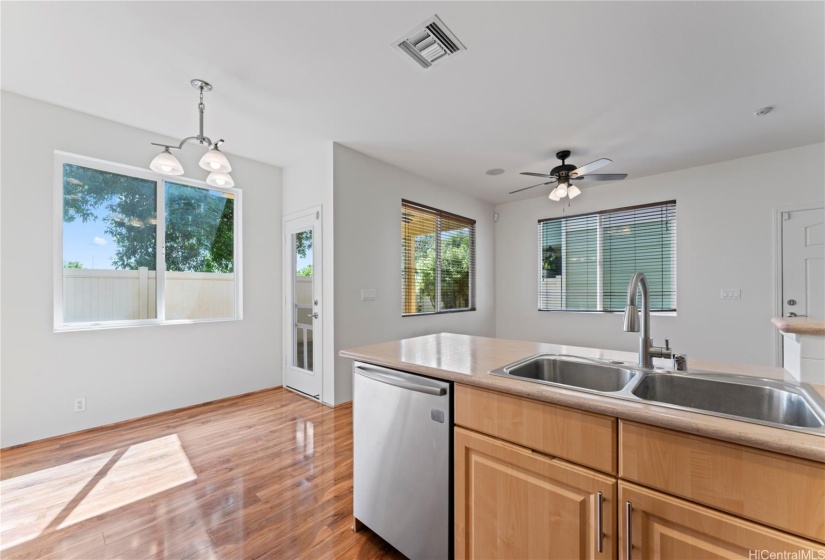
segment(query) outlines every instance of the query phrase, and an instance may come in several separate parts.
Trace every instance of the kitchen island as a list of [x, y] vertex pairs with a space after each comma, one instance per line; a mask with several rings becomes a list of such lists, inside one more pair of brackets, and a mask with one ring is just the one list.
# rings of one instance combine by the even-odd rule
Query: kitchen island
[[[635, 353], [442, 333], [345, 350], [340, 355], [362, 362], [455, 382], [455, 552], [457, 558], [530, 557], [561, 558], [602, 558], [747, 557], [750, 550], [784, 551], [811, 550], [818, 555], [825, 542], [825, 437], [662, 406], [492, 375], [489, 371], [538, 353], [580, 356], [593, 359], [635, 363]], [[784, 369], [692, 361], [689, 372], [710, 371], [794, 382]]]

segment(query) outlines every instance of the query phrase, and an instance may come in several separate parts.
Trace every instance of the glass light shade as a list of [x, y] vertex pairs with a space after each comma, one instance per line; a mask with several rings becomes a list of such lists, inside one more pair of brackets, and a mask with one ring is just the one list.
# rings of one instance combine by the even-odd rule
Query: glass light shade
[[166, 175], [182, 175], [184, 172], [182, 165], [174, 155], [173, 156], [167, 147], [163, 152], [155, 157], [150, 164], [150, 169], [158, 173]]
[[216, 146], [207, 151], [199, 162], [199, 166], [204, 169], [211, 172], [228, 173], [231, 171], [231, 166], [228, 160], [222, 152]]
[[567, 196], [568, 192], [567, 190], [567, 186], [564, 184], [560, 184], [556, 189], [556, 194], [559, 198], [563, 198]]
[[579, 188], [574, 185], [571, 185], [568, 190], [568, 195], [570, 199], [572, 199], [578, 196], [581, 192]]
[[234, 187], [234, 182], [230, 175], [226, 173], [213, 172], [208, 175], [206, 180], [207, 184], [217, 187], [227, 187], [229, 188]]
[[557, 194], [557, 189], [553, 189], [553, 191], [551, 191], [548, 197], [551, 200], [555, 201], [559, 201], [561, 199], [560, 198]]

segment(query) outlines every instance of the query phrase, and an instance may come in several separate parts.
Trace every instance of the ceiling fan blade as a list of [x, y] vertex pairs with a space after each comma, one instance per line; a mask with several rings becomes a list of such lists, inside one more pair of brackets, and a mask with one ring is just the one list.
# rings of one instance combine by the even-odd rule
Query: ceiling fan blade
[[629, 175], [625, 174], [589, 174], [584, 176], [575, 177], [574, 180], [607, 181], [613, 181], [626, 179], [625, 178]]
[[541, 186], [552, 184], [556, 182], [556, 178], [552, 180], [547, 182], [534, 185], [515, 190], [516, 191], [512, 191], [508, 194], [513, 194], [526, 190], [536, 187]]
[[522, 172], [519, 174], [530, 176], [540, 177], [549, 178], [554, 177], [554, 175], [546, 174], [542, 174], [530, 172]]
[[571, 177], [578, 177], [592, 172], [613, 162], [611, 159], [603, 158], [589, 163], [569, 173]]

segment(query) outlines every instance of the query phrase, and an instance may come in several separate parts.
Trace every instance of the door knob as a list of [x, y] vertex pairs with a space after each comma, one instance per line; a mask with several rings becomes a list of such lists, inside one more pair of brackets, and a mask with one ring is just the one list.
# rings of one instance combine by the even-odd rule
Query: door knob
[[318, 319], [319, 318], [319, 314], [318, 312], [314, 312], [312, 315], [312, 316], [314, 319]]

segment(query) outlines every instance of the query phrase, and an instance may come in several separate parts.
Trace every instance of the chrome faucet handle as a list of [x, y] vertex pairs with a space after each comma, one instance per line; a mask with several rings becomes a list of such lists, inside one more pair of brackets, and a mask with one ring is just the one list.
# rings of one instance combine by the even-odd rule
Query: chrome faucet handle
[[665, 340], [665, 345], [664, 349], [667, 351], [671, 351], [669, 339], [667, 337]]
[[678, 371], [687, 371], [688, 367], [687, 362], [687, 354], [674, 354], [672, 357], [673, 370]]

